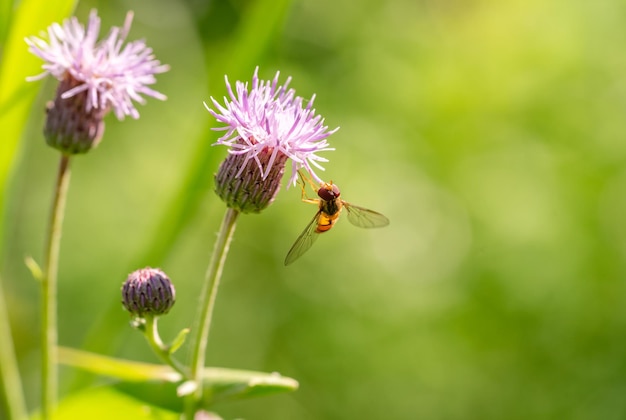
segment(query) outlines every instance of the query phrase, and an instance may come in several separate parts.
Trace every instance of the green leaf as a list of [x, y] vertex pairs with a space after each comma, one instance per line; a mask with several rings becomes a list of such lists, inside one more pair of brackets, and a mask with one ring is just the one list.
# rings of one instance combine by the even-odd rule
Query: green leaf
[[299, 386], [298, 382], [294, 379], [282, 376], [276, 372], [272, 373], [268, 373], [244, 370], [238, 370], [223, 368], [210, 368], [204, 368], [203, 375], [206, 388], [203, 399], [207, 407], [212, 403], [219, 400], [246, 398], [266, 395], [284, 392], [289, 392], [297, 390]]
[[[59, 362], [66, 365], [82, 369], [97, 374], [113, 377], [122, 380], [114, 387], [136, 398], [154, 405], [174, 411], [183, 411], [183, 400], [177, 396], [177, 389], [182, 382], [182, 377], [168, 366], [158, 365], [112, 358], [78, 350], [59, 347]], [[203, 370], [204, 385], [203, 407], [207, 408], [216, 402], [231, 399], [239, 399], [285, 392], [295, 391], [298, 387], [298, 382], [292, 378], [284, 377], [276, 373], [266, 373], [254, 371], [210, 367]]]
[[11, 17], [11, 13], [13, 6], [13, 0], [0, 0], [0, 54], [1, 56], [2, 46], [4, 45]]
[[41, 268], [39, 264], [30, 256], [26, 256], [24, 262], [27, 267], [36, 281], [42, 281], [43, 277], [43, 273]]
[[174, 340], [173, 341], [169, 348], [169, 354], [174, 354], [184, 343], [188, 334], [189, 334], [190, 330], [189, 328], [184, 328], [186, 329], [181, 330]]
[[[92, 388], [69, 396], [60, 402], [54, 416], [54, 420], [73, 420], [78, 419], [101, 420], [133, 420], [140, 419], [163, 420], [179, 420], [179, 414], [149, 405], [116, 390], [112, 386]], [[35, 416], [36, 420], [41, 417]]]
[[154, 380], [172, 382], [178, 382], [182, 380], [181, 375], [168, 366], [145, 363], [109, 357], [74, 349], [63, 347], [59, 347], [59, 363], [74, 367], [96, 374], [115, 378], [126, 381], [143, 381]]
[[[217, 402], [261, 396], [294, 391], [298, 389], [298, 382], [292, 378], [284, 377], [276, 373], [269, 373], [221, 368], [204, 368], [204, 381], [205, 385], [203, 389], [202, 407], [207, 409]], [[183, 399], [177, 396], [178, 384], [163, 382], [123, 382], [114, 385], [120, 390], [148, 403], [174, 411], [183, 411]]]

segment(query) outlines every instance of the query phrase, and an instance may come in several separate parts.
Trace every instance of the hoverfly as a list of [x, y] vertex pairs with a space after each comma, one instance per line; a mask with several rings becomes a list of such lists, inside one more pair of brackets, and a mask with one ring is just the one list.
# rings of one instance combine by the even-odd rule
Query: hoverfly
[[353, 225], [364, 228], [368, 228], [383, 227], [389, 224], [389, 219], [380, 213], [361, 207], [353, 205], [339, 198], [341, 194], [337, 184], [323, 182], [317, 190], [318, 199], [311, 199], [306, 197], [305, 186], [305, 180], [315, 189], [312, 181], [306, 178], [300, 173], [302, 184], [302, 201], [318, 205], [318, 211], [297, 239], [289, 251], [283, 264], [288, 265], [292, 263], [306, 252], [313, 244], [320, 234], [329, 231], [334, 225], [338, 219], [342, 209], [345, 208], [348, 213], [348, 219]]

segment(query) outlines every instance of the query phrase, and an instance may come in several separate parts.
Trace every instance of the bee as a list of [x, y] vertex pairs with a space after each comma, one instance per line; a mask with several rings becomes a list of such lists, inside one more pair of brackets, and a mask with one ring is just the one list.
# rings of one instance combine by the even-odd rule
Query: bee
[[[300, 172], [302, 183], [302, 201], [318, 205], [318, 211], [297, 239], [289, 251], [283, 264], [288, 265], [292, 263], [306, 252], [313, 244], [319, 236], [319, 234], [329, 231], [334, 225], [338, 219], [343, 207], [348, 211], [348, 219], [353, 225], [364, 228], [368, 228], [383, 227], [389, 224], [389, 219], [380, 213], [361, 207], [353, 205], [340, 199], [341, 192], [338, 186], [332, 182], [328, 183], [323, 182], [317, 190], [318, 199], [311, 199], [306, 197], [305, 186], [305, 179]], [[306, 179], [311, 185], [315, 189], [311, 180]]]

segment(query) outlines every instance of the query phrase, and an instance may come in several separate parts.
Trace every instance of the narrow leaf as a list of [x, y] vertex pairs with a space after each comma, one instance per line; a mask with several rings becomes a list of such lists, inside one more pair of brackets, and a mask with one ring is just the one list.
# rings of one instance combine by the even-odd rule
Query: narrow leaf
[[[59, 347], [59, 363], [97, 374], [116, 378], [122, 381], [115, 385], [116, 388], [145, 402], [174, 411], [183, 411], [183, 400], [178, 397], [178, 389], [183, 378], [169, 367], [108, 357], [70, 348]], [[202, 401], [203, 407], [208, 408], [217, 401], [246, 398], [284, 392], [295, 391], [299, 386], [297, 381], [291, 378], [281, 376], [277, 373], [268, 373], [253, 371], [222, 368], [205, 368], [203, 372], [204, 388], [204, 393]]]
[[42, 281], [43, 277], [43, 273], [41, 268], [37, 262], [30, 256], [26, 256], [24, 262], [27, 267], [36, 281]]
[[[276, 373], [269, 373], [221, 368], [205, 368], [202, 407], [207, 409], [217, 402], [221, 401], [247, 398], [294, 391], [298, 388], [298, 382], [292, 378], [284, 377]], [[174, 411], [183, 411], [183, 399], [179, 397], [181, 391], [177, 385], [169, 382], [122, 382], [116, 384], [116, 388], [148, 403]]]
[[174, 340], [170, 346], [169, 351], [170, 354], [173, 354], [183, 345], [190, 330], [189, 328], [184, 328], [186, 329], [181, 330]]
[[168, 366], [145, 363], [114, 358], [74, 349], [63, 347], [59, 347], [59, 363], [81, 369], [96, 374], [115, 378], [126, 381], [143, 381], [154, 380], [172, 382], [179, 382], [183, 377]]

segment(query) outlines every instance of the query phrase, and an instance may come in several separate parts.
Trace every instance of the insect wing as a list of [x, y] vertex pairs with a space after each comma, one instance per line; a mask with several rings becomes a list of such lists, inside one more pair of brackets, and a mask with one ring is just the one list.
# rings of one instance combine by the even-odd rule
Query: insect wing
[[389, 219], [382, 214], [368, 209], [350, 204], [346, 202], [342, 202], [348, 212], [348, 219], [353, 225], [364, 228], [370, 228], [383, 227], [389, 225]]
[[318, 221], [322, 211], [318, 211], [314, 217], [297, 239], [289, 251], [283, 264], [288, 265], [292, 263], [306, 252], [313, 244], [319, 235], [316, 231]]

